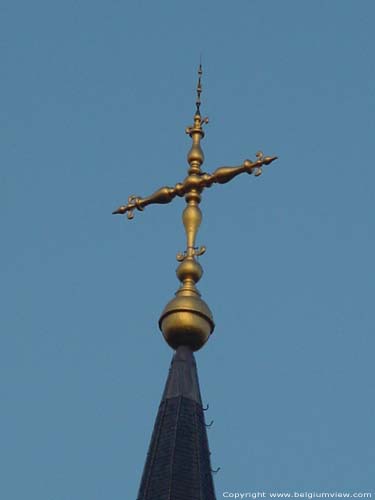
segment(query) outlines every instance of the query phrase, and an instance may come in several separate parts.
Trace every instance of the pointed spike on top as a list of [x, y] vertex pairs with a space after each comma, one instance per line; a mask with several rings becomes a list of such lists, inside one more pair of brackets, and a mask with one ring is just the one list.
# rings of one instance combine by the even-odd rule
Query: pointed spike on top
[[200, 116], [200, 109], [201, 101], [200, 97], [202, 92], [202, 88], [201, 79], [203, 72], [202, 67], [202, 63], [200, 62], [198, 69], [198, 80], [197, 87], [196, 92], [197, 90], [196, 109], [196, 114]]

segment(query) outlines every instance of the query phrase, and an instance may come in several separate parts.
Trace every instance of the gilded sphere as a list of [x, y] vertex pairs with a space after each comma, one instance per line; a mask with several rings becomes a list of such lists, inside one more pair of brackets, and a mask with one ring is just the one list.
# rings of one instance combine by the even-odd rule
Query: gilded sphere
[[169, 302], [165, 308], [159, 320], [159, 327], [167, 343], [175, 350], [180, 346], [188, 346], [194, 351], [200, 349], [205, 343], [214, 329], [214, 324], [212, 314], [208, 306], [199, 296], [184, 295], [177, 293], [176, 297]]

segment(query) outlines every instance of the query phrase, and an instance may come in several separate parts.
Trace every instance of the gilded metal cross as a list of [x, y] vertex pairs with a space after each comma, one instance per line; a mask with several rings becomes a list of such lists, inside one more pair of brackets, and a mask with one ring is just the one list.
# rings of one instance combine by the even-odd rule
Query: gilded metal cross
[[[278, 158], [274, 156], [264, 156], [262, 152], [256, 152], [256, 160], [252, 161], [247, 159], [239, 166], [217, 168], [212, 174], [202, 172], [201, 167], [204, 161], [204, 155], [200, 143], [204, 136], [203, 125], [208, 123], [208, 118], [202, 118], [200, 111], [202, 86], [201, 82], [202, 68], [200, 64], [198, 72], [198, 78], [196, 108], [193, 125], [186, 128], [186, 133], [192, 138], [192, 145], [187, 157], [189, 165], [187, 177], [173, 187], [164, 186], [146, 198], [131, 195], [128, 199], [128, 203], [116, 209], [113, 214], [127, 214], [128, 219], [133, 219], [135, 210], [143, 211], [146, 206], [153, 204], [166, 204], [172, 201], [176, 196], [185, 197], [186, 205], [182, 217], [186, 235], [186, 251], [177, 254], [177, 259], [180, 263], [177, 273], [182, 285], [176, 296], [189, 297], [200, 296], [195, 286], [204, 272], [196, 258], [205, 252], [205, 246], [196, 247], [196, 236], [203, 216], [199, 207], [202, 191], [216, 183], [225, 184], [240, 174], [245, 173], [259, 176], [262, 172], [262, 165], [268, 165]], [[192, 348], [197, 349], [201, 347], [213, 330], [214, 326], [210, 311], [200, 311], [196, 303], [194, 308], [173, 304], [172, 310], [168, 305], [160, 319], [159, 324], [167, 341], [173, 348], [189, 341]], [[210, 330], [204, 340], [197, 341], [196, 335], [185, 336], [181, 335], [182, 326], [177, 325], [178, 334], [167, 332], [168, 328], [163, 328], [163, 322], [167, 316], [169, 321], [175, 312], [187, 311], [186, 307], [200, 316], [204, 316], [210, 325]], [[187, 328], [192, 326], [184, 322], [185, 334]], [[201, 303], [208, 307], [200, 298]]]

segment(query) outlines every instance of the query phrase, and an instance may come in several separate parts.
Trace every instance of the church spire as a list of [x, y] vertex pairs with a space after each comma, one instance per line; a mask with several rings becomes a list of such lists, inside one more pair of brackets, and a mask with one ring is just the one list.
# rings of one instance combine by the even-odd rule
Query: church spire
[[246, 160], [240, 165], [232, 167], [218, 167], [212, 174], [201, 171], [204, 158], [201, 142], [205, 134], [202, 126], [208, 123], [208, 118], [201, 117], [202, 67], [200, 63], [198, 73], [196, 108], [192, 125], [185, 129], [192, 142], [187, 157], [188, 164], [187, 175], [184, 180], [171, 187], [165, 186], [146, 197], [130, 196], [127, 203], [114, 210], [114, 214], [127, 214], [128, 219], [132, 219], [136, 210], [143, 211], [146, 206], [153, 204], [165, 204], [170, 202], [176, 197], [184, 197], [186, 202], [182, 217], [186, 240], [186, 249], [177, 254], [178, 265], [176, 272], [180, 284], [175, 296], [165, 307], [159, 319], [159, 327], [167, 343], [176, 351], [157, 416], [139, 492], [138, 500], [215, 500], [207, 438], [197, 374], [193, 351], [199, 350], [207, 341], [215, 327], [212, 314], [207, 304], [203, 300], [196, 286], [203, 274], [203, 269], [197, 258], [206, 252], [205, 246], [197, 246], [196, 240], [202, 217], [200, 206], [203, 191], [215, 184], [225, 184], [241, 173], [260, 175], [262, 171], [262, 166], [271, 164], [278, 157], [272, 156], [264, 156], [262, 152], [256, 153], [256, 161]]
[[215, 496], [206, 428], [194, 355], [189, 347], [179, 346], [173, 358], [165, 388], [159, 408], [142, 477], [137, 500], [216, 500]]

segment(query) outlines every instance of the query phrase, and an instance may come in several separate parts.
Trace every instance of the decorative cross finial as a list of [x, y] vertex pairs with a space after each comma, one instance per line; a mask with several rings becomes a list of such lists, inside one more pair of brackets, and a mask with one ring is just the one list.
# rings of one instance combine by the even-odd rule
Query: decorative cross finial
[[225, 184], [241, 173], [253, 174], [258, 177], [262, 172], [262, 165], [268, 165], [278, 158], [274, 156], [265, 156], [260, 151], [256, 153], [256, 160], [252, 161], [247, 159], [239, 166], [218, 168], [211, 174], [202, 172], [201, 167], [204, 161], [204, 155], [200, 143], [205, 134], [202, 126], [208, 123], [208, 118], [202, 118], [200, 113], [202, 85], [201, 86], [202, 66], [200, 63], [198, 71], [196, 110], [194, 117], [194, 124], [186, 128], [186, 133], [192, 138], [192, 144], [187, 156], [189, 166], [186, 178], [172, 187], [165, 186], [159, 189], [148, 197], [143, 198], [131, 195], [128, 199], [128, 203], [116, 209], [113, 214], [127, 214], [128, 219], [133, 219], [135, 210], [143, 211], [146, 206], [153, 204], [165, 204], [171, 202], [176, 196], [185, 197], [186, 205], [182, 217], [186, 235], [186, 251], [177, 253], [177, 259], [180, 263], [176, 271], [178, 277], [181, 283], [180, 289], [176, 292], [176, 296], [165, 308], [159, 321], [160, 328], [169, 345], [176, 350], [179, 345], [188, 345], [194, 350], [200, 349], [207, 340], [214, 327], [212, 315], [206, 303], [200, 298], [200, 294], [195, 286], [203, 274], [203, 270], [196, 258], [205, 252], [206, 247], [196, 247], [196, 237], [203, 216], [199, 207], [202, 192], [214, 184]]

